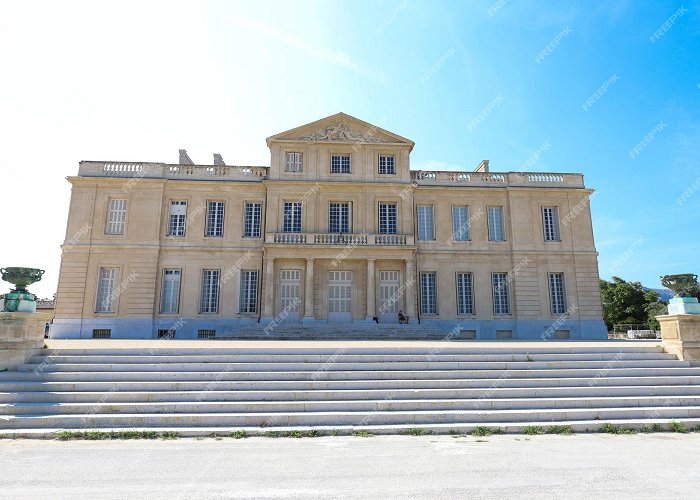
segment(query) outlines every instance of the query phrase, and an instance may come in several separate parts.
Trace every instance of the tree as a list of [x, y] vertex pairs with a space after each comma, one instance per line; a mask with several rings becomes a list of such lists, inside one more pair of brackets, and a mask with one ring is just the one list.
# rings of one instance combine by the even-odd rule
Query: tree
[[[658, 294], [650, 290], [646, 292], [640, 282], [628, 282], [614, 275], [611, 281], [601, 280], [600, 284], [604, 315], [604, 319], [609, 331], [613, 330], [613, 325], [621, 323], [644, 324], [648, 323], [649, 313], [647, 309], [647, 304], [658, 302]], [[647, 292], [653, 292], [653, 296]]]

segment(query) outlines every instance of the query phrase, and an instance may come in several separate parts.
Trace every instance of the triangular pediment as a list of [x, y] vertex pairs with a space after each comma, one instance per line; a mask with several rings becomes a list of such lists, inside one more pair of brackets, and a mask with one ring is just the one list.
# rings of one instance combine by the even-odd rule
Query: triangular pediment
[[414, 145], [413, 141], [341, 112], [272, 136], [267, 138], [268, 147], [272, 141], [301, 141], [318, 142], [378, 144], [384, 143], [389, 144], [406, 144], [412, 149]]

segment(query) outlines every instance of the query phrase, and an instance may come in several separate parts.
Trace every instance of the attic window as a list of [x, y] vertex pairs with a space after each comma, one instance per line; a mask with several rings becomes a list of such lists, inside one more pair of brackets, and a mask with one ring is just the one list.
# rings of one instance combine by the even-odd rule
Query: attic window
[[334, 174], [347, 174], [351, 173], [351, 155], [331, 155], [331, 167], [330, 172]]
[[378, 173], [381, 175], [396, 175], [395, 164], [395, 159], [394, 155], [379, 155], [378, 164]]

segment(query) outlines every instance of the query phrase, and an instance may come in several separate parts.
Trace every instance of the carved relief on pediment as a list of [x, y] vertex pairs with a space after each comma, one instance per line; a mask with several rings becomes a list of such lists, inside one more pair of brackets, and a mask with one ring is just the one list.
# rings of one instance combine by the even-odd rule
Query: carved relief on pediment
[[335, 125], [330, 125], [326, 127], [321, 131], [313, 132], [304, 135], [298, 138], [299, 140], [318, 141], [358, 142], [361, 143], [384, 143], [391, 142], [378, 135], [378, 131], [376, 127], [369, 128], [361, 134], [353, 133], [348, 125], [343, 123]]

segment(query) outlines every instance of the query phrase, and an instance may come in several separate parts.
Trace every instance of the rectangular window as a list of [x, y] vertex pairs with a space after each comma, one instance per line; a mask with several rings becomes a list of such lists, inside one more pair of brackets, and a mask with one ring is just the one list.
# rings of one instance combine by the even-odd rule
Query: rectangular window
[[397, 234], [397, 203], [379, 203], [379, 234]]
[[168, 231], [168, 236], [175, 236], [184, 237], [185, 235], [187, 208], [187, 201], [170, 201]]
[[302, 228], [302, 202], [284, 202], [283, 225], [283, 232], [301, 232]]
[[418, 232], [418, 240], [435, 240], [433, 213], [433, 205], [428, 205], [420, 206], [417, 206]]
[[258, 278], [258, 271], [241, 271], [240, 300], [240, 313], [257, 313]]
[[158, 329], [157, 335], [159, 340], [160, 339], [174, 339], [176, 336], [176, 329]]
[[457, 314], [464, 315], [474, 314], [473, 291], [472, 284], [473, 282], [471, 273], [456, 273], [456, 280], [457, 306]]
[[178, 269], [164, 269], [163, 275], [160, 312], [164, 314], [173, 314], [178, 312], [180, 287], [181, 271]]
[[469, 241], [471, 238], [470, 232], [469, 211], [468, 206], [453, 206], [453, 241]]
[[566, 297], [563, 273], [549, 273], [548, 278], [549, 294], [550, 298], [551, 312], [558, 315], [565, 313], [567, 308], [566, 301]]
[[110, 199], [108, 207], [106, 224], [105, 229], [105, 234], [118, 235], [123, 235], [125, 231], [125, 225], [127, 205], [127, 199]]
[[561, 241], [560, 234], [558, 207], [542, 207], [544, 235], [545, 241], [551, 241], [556, 242]]
[[223, 237], [224, 213], [224, 201], [209, 201], [207, 205], [207, 215], [205, 232], [205, 236], [210, 237]]
[[303, 172], [303, 154], [298, 152], [286, 152], [285, 171], [288, 172]]
[[111, 337], [111, 329], [93, 329], [92, 338], [97, 339], [110, 339]]
[[351, 173], [351, 155], [331, 155], [331, 173]]
[[493, 306], [494, 314], [510, 314], [509, 290], [508, 275], [507, 273], [492, 273], [492, 284]]
[[199, 329], [198, 332], [197, 338], [200, 339], [210, 339], [215, 338], [216, 334], [216, 330], [212, 329]]
[[437, 314], [437, 297], [436, 276], [436, 272], [421, 272], [420, 275], [421, 299], [421, 313], [431, 315]]
[[218, 313], [219, 291], [219, 284], [220, 270], [203, 270], [202, 273], [201, 294], [200, 303], [200, 313]]
[[339, 203], [334, 202], [329, 204], [329, 233], [351, 233], [351, 205], [349, 202]]
[[382, 175], [392, 175], [396, 174], [395, 167], [395, 159], [394, 155], [381, 155], [380, 153], [378, 160], [378, 173]]
[[487, 213], [488, 225], [489, 241], [505, 241], [505, 236], [503, 220], [503, 207], [487, 207]]
[[113, 307], [114, 303], [117, 272], [117, 268], [99, 268], [95, 313], [110, 313], [114, 312]]
[[261, 234], [261, 213], [262, 203], [256, 203], [246, 202], [244, 210], [244, 237], [250, 237], [259, 238]]

